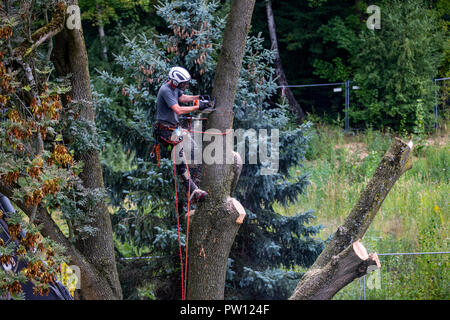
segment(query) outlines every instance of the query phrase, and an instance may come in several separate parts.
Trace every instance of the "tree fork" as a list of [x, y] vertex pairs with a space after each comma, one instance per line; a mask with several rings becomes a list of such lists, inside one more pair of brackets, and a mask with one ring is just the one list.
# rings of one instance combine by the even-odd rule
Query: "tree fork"
[[[387, 151], [381, 160], [373, 176], [361, 194], [357, 203], [352, 210], [342, 226], [338, 227], [330, 242], [315, 262], [305, 274], [299, 282], [290, 299], [290, 300], [313, 299], [331, 299], [333, 295], [354, 279], [358, 277], [358, 273], [353, 271], [351, 272], [346, 269], [348, 274], [342, 275], [339, 277], [334, 276], [339, 268], [339, 264], [333, 263], [334, 258], [342, 256], [346, 250], [350, 250], [349, 246], [356, 242], [363, 237], [390, 190], [401, 175], [412, 167], [412, 161], [410, 156], [413, 146], [412, 140], [407, 143], [396, 137]], [[324, 278], [334, 280], [325, 282]], [[359, 272], [359, 276], [363, 275]]]

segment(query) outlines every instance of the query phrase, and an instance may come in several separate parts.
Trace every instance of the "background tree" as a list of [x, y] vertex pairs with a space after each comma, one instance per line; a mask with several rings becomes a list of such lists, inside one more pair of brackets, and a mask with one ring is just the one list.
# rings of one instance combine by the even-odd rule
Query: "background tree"
[[272, 8], [272, 4], [270, 0], [267, 0], [266, 2], [267, 22], [269, 30], [270, 37], [272, 50], [274, 50], [276, 70], [279, 85], [284, 87], [283, 89], [288, 100], [289, 104], [293, 111], [293, 112], [298, 114], [299, 121], [301, 122], [305, 115], [302, 109], [295, 98], [290, 87], [287, 87], [288, 83], [282, 65], [282, 63], [278, 47], [278, 43], [276, 31], [276, 27]]
[[[272, 6], [277, 26], [279, 48], [288, 81], [292, 84], [308, 84], [328, 82], [342, 82], [348, 80], [365, 82], [364, 88], [372, 88], [378, 92], [376, 99], [373, 92], [367, 93], [365, 89], [351, 92], [352, 111], [351, 122], [355, 128], [364, 128], [371, 125], [379, 128], [389, 126], [396, 130], [403, 129], [409, 132], [420, 130], [419, 122], [431, 129], [433, 123], [430, 114], [434, 91], [431, 81], [437, 74], [438, 70], [448, 70], [440, 57], [444, 51], [443, 47], [446, 38], [440, 30], [448, 23], [448, 18], [445, 14], [445, 6], [442, 1], [421, 1], [413, 3], [378, 3], [382, 11], [382, 29], [372, 31], [367, 29], [366, 21], [369, 16], [366, 12], [367, 7], [374, 3], [370, 1], [316, 1], [303, 2], [289, 1], [272, 1]], [[343, 96], [334, 94], [330, 88], [293, 88], [293, 93], [307, 113], [314, 113], [329, 122], [343, 119]], [[253, 23], [253, 32], [263, 32], [268, 40], [265, 5], [257, 3]], [[410, 77], [401, 76], [405, 72], [400, 68], [413, 68], [415, 75]], [[379, 110], [384, 110], [389, 109], [390, 115], [385, 119], [381, 119]], [[391, 107], [396, 99], [404, 101], [397, 106]], [[383, 48], [391, 48], [393, 52], [388, 55]], [[399, 45], [392, 47], [391, 43], [394, 38]], [[411, 35], [409, 30], [421, 30]], [[265, 42], [265, 47], [269, 47], [270, 43]], [[401, 122], [402, 117], [409, 120]], [[423, 102], [416, 102], [420, 97]], [[402, 54], [404, 48], [408, 53]], [[396, 63], [402, 59], [401, 65]], [[400, 27], [394, 27], [398, 22]], [[369, 44], [372, 40], [377, 43]]]
[[[294, 85], [322, 83], [325, 81], [315, 72], [315, 59], [330, 61], [338, 56], [344, 63], [349, 55], [333, 43], [323, 44], [323, 35], [319, 30], [321, 26], [327, 24], [332, 17], [339, 16], [346, 17], [355, 13], [355, 1], [336, 1], [332, 0], [322, 1], [284, 1], [272, 0], [272, 9], [276, 23], [278, 42], [278, 47], [288, 83]], [[292, 92], [306, 114], [316, 114], [329, 121], [335, 121], [343, 110], [343, 96], [331, 94], [332, 90], [320, 88], [291, 88]], [[265, 39], [264, 47], [269, 48], [271, 45], [267, 22], [266, 2], [262, 1], [256, 3], [252, 26], [252, 34], [262, 32]], [[282, 94], [280, 89], [278, 95]]]
[[431, 127], [433, 122], [434, 89], [432, 81], [437, 75], [438, 69], [442, 61], [442, 46], [444, 42], [435, 12], [428, 8], [426, 2], [422, 1], [408, 2], [393, 1], [382, 3], [383, 12], [382, 29], [373, 31], [364, 27], [358, 37], [357, 46], [358, 50], [352, 61], [355, 66], [355, 74], [354, 79], [361, 89], [356, 95], [360, 103], [352, 114], [355, 123], [369, 121], [373, 125], [379, 127], [389, 127], [399, 130], [413, 131], [420, 133]]
[[105, 26], [109, 25], [112, 20], [116, 22], [125, 17], [129, 17], [135, 19], [139, 17], [138, 10], [142, 10], [148, 14], [155, 1], [145, 0], [134, 1], [126, 0], [116, 0], [112, 1], [98, 0], [82, 0], [80, 3], [80, 7], [82, 14], [82, 18], [92, 23], [92, 26], [97, 28], [99, 40], [102, 47], [102, 55], [104, 60], [108, 62], [108, 50], [105, 37]]
[[[0, 191], [11, 199], [29, 217], [27, 228], [35, 237], [28, 249], [32, 250], [37, 239], [36, 230], [63, 247], [70, 263], [79, 266], [82, 272], [82, 284], [81, 297], [93, 299], [121, 299], [121, 290], [117, 275], [109, 214], [104, 201], [103, 184], [90, 91], [87, 55], [81, 29], [65, 30], [66, 5], [78, 2], [52, 2], [52, 20], [40, 28], [42, 21], [35, 19], [42, 14], [40, 2], [22, 3], [6, 1], [2, 11], [4, 27], [8, 35], [1, 44], [8, 54], [2, 79], [6, 96], [2, 103], [3, 117], [2, 128], [2, 159]], [[39, 53], [40, 45], [54, 36], [56, 44], [52, 53], [53, 65]], [[51, 72], [54, 65], [58, 74], [66, 77], [66, 82], [61, 78], [57, 79]], [[64, 223], [56, 224], [52, 216], [64, 219]], [[18, 220], [14, 219], [14, 225], [19, 226]], [[69, 232], [63, 233], [64, 227]]]

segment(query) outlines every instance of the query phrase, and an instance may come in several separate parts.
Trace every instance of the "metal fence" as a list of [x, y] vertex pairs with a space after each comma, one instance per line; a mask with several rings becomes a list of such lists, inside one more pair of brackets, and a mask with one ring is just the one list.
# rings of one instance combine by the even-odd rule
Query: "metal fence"
[[[414, 256], [437, 255], [443, 255], [450, 254], [450, 252], [446, 251], [440, 252], [426, 252], [404, 253], [385, 253], [377, 254], [380, 259], [381, 265], [381, 269], [374, 271], [379, 273], [374, 277], [381, 277], [380, 270], [386, 268], [386, 266], [383, 267], [383, 257], [392, 256]], [[375, 275], [365, 275], [358, 280], [359, 286], [359, 300], [367, 300], [367, 289], [371, 289], [380, 290], [381, 288], [381, 280], [382, 279], [378, 278], [379, 281], [378, 284], [374, 286], [372, 284], [372, 288], [368, 288], [367, 278]], [[444, 277], [450, 270], [446, 269], [442, 270], [435, 269], [436, 273], [439, 272], [444, 273], [443, 285], [447, 288], [447, 296], [450, 296], [449, 279]], [[408, 270], [404, 270], [404, 273], [408, 273]], [[430, 279], [431, 282], [438, 279]], [[386, 273], [390, 273], [389, 269]]]
[[[342, 87], [344, 84], [345, 94], [345, 104], [344, 108], [345, 118], [344, 120], [345, 124], [344, 131], [351, 131], [349, 120], [350, 100], [350, 91], [360, 89], [357, 85], [350, 86], [355, 81], [347, 80], [344, 82], [329, 83], [311, 84], [297, 85], [293, 85], [279, 86], [282, 90], [282, 94], [284, 95], [284, 88], [302, 88], [323, 87], [334, 86], [333, 92], [342, 92]], [[434, 109], [435, 117], [435, 121], [434, 126], [436, 130], [438, 128], [439, 108], [438, 87], [438, 83], [442, 82], [445, 86], [446, 85], [445, 81], [450, 80], [450, 77], [445, 78], [437, 78], [432, 80], [436, 88], [435, 91], [435, 111]], [[444, 95], [443, 104], [445, 109], [446, 100], [449, 99]]]

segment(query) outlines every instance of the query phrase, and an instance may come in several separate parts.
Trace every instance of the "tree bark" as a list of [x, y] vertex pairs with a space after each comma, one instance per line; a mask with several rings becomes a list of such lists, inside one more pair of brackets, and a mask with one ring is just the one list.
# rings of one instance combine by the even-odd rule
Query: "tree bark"
[[292, 91], [288, 86], [288, 82], [283, 69], [277, 41], [276, 28], [272, 7], [271, 0], [266, 0], [266, 9], [268, 25], [272, 48], [274, 52], [276, 71], [278, 85], [283, 88], [283, 91], [287, 98], [290, 108], [293, 113], [297, 115], [298, 121], [299, 123], [303, 122], [305, 115], [301, 107], [297, 101]]
[[[349, 246], [363, 237], [390, 190], [403, 173], [412, 167], [412, 161], [410, 155], [413, 145], [412, 141], [406, 143], [399, 138], [395, 138], [390, 147], [383, 157], [374, 174], [366, 187], [361, 194], [357, 203], [354, 207], [342, 226], [338, 227], [330, 242], [312, 266], [304, 275], [289, 300], [319, 299], [330, 299], [341, 289], [347, 284], [359, 276], [365, 274], [364, 272], [346, 269], [348, 270], [346, 275], [339, 273], [342, 268], [336, 261], [341, 261], [342, 257], [347, 255], [350, 250]], [[336, 274], [341, 274], [339, 278]], [[342, 280], [346, 277], [345, 281]]]
[[[195, 217], [192, 222], [189, 244], [188, 276], [187, 299], [205, 300], [223, 299], [228, 258], [235, 237], [240, 226], [239, 221], [243, 220], [243, 213], [238, 201], [230, 197], [232, 190], [235, 186], [235, 178], [240, 174], [238, 157], [236, 153], [227, 155], [227, 144], [231, 143], [230, 135], [224, 134], [223, 152], [224, 156], [222, 164], [203, 165], [203, 174], [201, 184], [201, 188], [210, 194], [205, 201], [199, 205], [195, 212]], [[225, 134], [232, 126], [234, 100], [241, 68], [247, 36], [250, 26], [255, 0], [232, 0], [223, 39], [222, 47], [215, 74], [213, 94], [216, 99], [217, 110], [210, 114], [206, 129], [216, 128]], [[230, 156], [232, 161], [226, 161]]]
[[[99, 201], [93, 209], [94, 213], [92, 224], [97, 230], [94, 235], [84, 238], [78, 237], [76, 247], [84, 256], [98, 271], [112, 290], [104, 291], [96, 287], [94, 283], [90, 283], [87, 278], [82, 276], [80, 298], [85, 299], [122, 299], [122, 294], [116, 266], [112, 228], [109, 213], [105, 203]], [[71, 75], [71, 83], [72, 89], [70, 93], [71, 99], [80, 106], [80, 118], [90, 125], [95, 135], [95, 111], [93, 107], [90, 85], [90, 77], [88, 69], [88, 59], [82, 29], [76, 29], [70, 30], [66, 28], [55, 37], [55, 46], [51, 57], [58, 75], [63, 76]], [[104, 189], [104, 185], [99, 152], [95, 150], [89, 150], [81, 154], [76, 154], [75, 158], [84, 163], [83, 171], [80, 175], [84, 186], [89, 189]], [[71, 4], [77, 5], [79, 1], [71, 1]]]

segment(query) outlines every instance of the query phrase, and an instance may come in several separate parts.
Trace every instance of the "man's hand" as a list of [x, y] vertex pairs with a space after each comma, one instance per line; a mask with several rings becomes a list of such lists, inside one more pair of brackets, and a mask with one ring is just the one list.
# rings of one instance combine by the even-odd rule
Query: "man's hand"
[[202, 111], [206, 109], [211, 107], [211, 105], [209, 101], [208, 102], [204, 101], [199, 101], [199, 110]]

